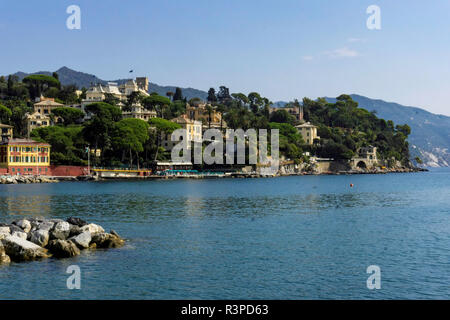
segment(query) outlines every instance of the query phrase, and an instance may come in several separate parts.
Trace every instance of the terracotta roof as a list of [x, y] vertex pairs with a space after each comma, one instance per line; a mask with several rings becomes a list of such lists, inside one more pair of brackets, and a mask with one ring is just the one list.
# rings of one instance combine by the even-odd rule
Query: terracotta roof
[[14, 138], [16, 139], [11, 139], [8, 141], [1, 143], [0, 144], [6, 145], [4, 144], [11, 145], [33, 145], [46, 146], [50, 147], [51, 145], [47, 143], [43, 142], [39, 142], [29, 139], [24, 139]]

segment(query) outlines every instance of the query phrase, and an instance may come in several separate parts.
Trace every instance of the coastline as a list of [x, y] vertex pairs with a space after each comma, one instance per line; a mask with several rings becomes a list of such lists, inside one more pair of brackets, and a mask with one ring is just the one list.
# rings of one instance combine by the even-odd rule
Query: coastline
[[415, 168], [393, 168], [382, 170], [358, 170], [338, 171], [316, 172], [307, 171], [278, 173], [275, 175], [268, 175], [252, 172], [248, 173], [242, 172], [230, 173], [219, 175], [201, 174], [159, 175], [152, 175], [139, 177], [137, 176], [104, 177], [92, 176], [50, 176], [0, 176], [0, 184], [23, 184], [46, 183], [71, 182], [91, 181], [134, 180], [161, 180], [184, 179], [210, 179], [233, 178], [241, 179], [256, 178], [269, 178], [289, 176], [303, 176], [338, 175], [350, 175], [373, 174], [407, 173], [428, 172], [429, 170], [425, 168]]

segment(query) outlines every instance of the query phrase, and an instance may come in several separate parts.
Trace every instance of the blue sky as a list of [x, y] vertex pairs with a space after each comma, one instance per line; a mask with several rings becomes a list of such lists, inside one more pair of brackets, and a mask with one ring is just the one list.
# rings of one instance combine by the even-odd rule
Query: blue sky
[[[136, 76], [147, 75], [151, 81], [163, 85], [173, 85], [203, 89], [225, 85], [233, 92], [257, 91], [274, 101], [306, 97], [336, 96], [342, 93], [355, 93], [408, 105], [418, 106], [435, 113], [450, 115], [450, 18], [450, 0], [439, 0], [431, 2], [411, 0], [382, 1], [332, 0], [271, 0], [206, 0], [122, 1], [110, 0], [70, 1], [60, 0], [48, 1], [0, 0], [0, 74], [9, 74], [17, 71], [34, 72], [41, 70], [53, 71], [64, 65], [79, 71], [91, 73], [108, 80], [129, 77], [128, 71], [134, 68]], [[81, 30], [66, 29], [66, 8], [73, 3], [81, 7]], [[366, 8], [373, 3], [381, 8], [381, 30], [368, 30]]]

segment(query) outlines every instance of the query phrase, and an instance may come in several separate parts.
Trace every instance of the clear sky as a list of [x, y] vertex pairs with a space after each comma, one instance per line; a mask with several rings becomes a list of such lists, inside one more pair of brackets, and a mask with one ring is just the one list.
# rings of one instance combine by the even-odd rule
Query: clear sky
[[[151, 81], [161, 85], [175, 85], [206, 90], [210, 87], [227, 86], [233, 92], [258, 92], [274, 101], [307, 97], [336, 96], [342, 93], [354, 93], [409, 105], [418, 106], [435, 113], [450, 115], [450, 0], [427, 1], [411, 0], [380, 1], [372, 0], [276, 0], [145, 0], [34, 1], [16, 0], [12, 1], [0, 0], [0, 74], [9, 74], [17, 71], [32, 72], [43, 70], [54, 71], [62, 66], [93, 74], [105, 80], [129, 77], [128, 70], [133, 69], [135, 76], [147, 75]], [[81, 7], [81, 30], [66, 29], [66, 8], [73, 3]], [[381, 30], [370, 30], [366, 27], [367, 7], [374, 4], [381, 8]]]

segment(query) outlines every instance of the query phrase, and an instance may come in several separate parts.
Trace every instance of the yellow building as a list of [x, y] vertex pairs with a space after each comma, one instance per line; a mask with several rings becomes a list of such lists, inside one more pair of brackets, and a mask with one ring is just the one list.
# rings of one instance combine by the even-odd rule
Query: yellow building
[[[46, 127], [54, 124], [50, 115], [55, 108], [66, 107], [62, 104], [57, 102], [56, 103], [54, 98], [47, 98], [42, 96], [36, 100], [39, 100], [34, 105], [34, 109], [33, 113], [26, 115], [27, 121], [27, 126], [28, 132], [31, 132], [33, 129], [41, 127]], [[55, 117], [54, 121], [58, 122], [59, 118]]]
[[208, 111], [208, 105], [203, 103], [199, 103], [201, 104], [191, 105], [187, 104], [186, 109], [186, 115], [192, 120], [201, 121], [204, 125], [206, 130], [208, 127], [220, 129], [221, 125], [223, 130], [227, 127], [226, 122], [222, 120], [222, 116], [213, 106], [211, 112]]
[[[171, 121], [177, 123], [181, 125], [182, 129], [186, 130], [186, 135], [187, 145], [189, 149], [193, 142], [202, 142], [202, 122], [190, 119], [185, 115], [180, 116], [180, 117], [172, 119]], [[170, 151], [175, 145], [179, 143], [179, 141], [172, 142], [170, 133], [167, 135], [163, 135], [162, 139], [161, 146]]]
[[297, 126], [296, 127], [298, 131], [299, 131], [303, 138], [306, 144], [311, 145], [314, 143], [314, 139], [320, 139], [320, 138], [317, 134], [317, 127], [312, 124], [308, 122], [305, 123]]
[[28, 132], [30, 132], [35, 129], [37, 128], [50, 126], [52, 121], [51, 120], [50, 116], [47, 114], [43, 115], [38, 112], [34, 112], [33, 114], [29, 114], [25, 117], [27, 117], [27, 128]]
[[5, 142], [3, 141], [7, 141], [11, 139], [12, 139], [13, 135], [13, 127], [9, 125], [1, 124], [0, 122], [0, 129], [1, 137], [0, 141]]
[[47, 98], [40, 96], [40, 101], [34, 104], [34, 112], [37, 112], [42, 115], [50, 115], [53, 109], [63, 107], [66, 105], [57, 102], [56, 103], [54, 98]]
[[11, 139], [7, 141], [0, 142], [0, 168], [7, 168], [7, 173], [12, 174], [28, 175], [37, 174], [50, 175], [50, 145], [46, 143], [38, 142], [28, 139]]

